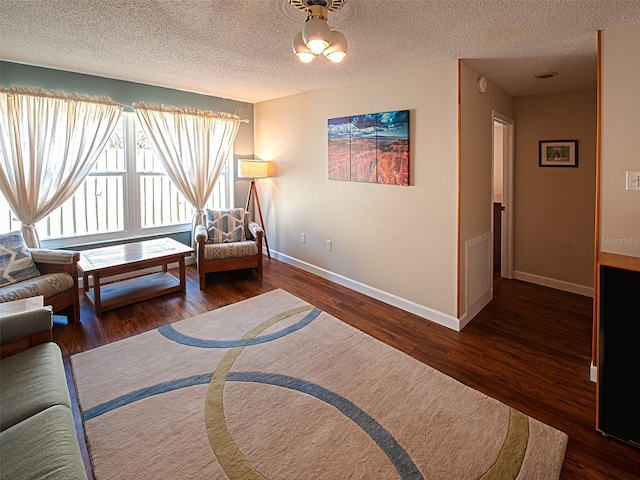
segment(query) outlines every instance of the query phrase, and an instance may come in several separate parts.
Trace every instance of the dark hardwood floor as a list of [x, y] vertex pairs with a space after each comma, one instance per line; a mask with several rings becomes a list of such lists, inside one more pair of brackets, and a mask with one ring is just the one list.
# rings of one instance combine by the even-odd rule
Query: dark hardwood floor
[[[595, 384], [589, 381], [592, 299], [518, 281], [500, 280], [495, 283], [495, 298], [462, 332], [458, 333], [273, 259], [264, 258], [264, 280], [259, 284], [253, 272], [235, 272], [211, 274], [208, 278], [206, 291], [199, 291], [197, 272], [193, 266], [187, 268], [187, 293], [169, 295], [107, 312], [100, 318], [95, 317], [91, 306], [83, 299], [81, 303], [81, 323], [76, 325], [54, 324], [54, 339], [62, 349], [76, 418], [79, 418], [69, 360], [70, 355], [109, 343], [278, 288], [282, 288], [357, 328], [470, 386], [568, 434], [569, 441], [561, 479], [640, 479], [640, 450], [604, 436], [595, 431]], [[85, 460], [89, 464], [81, 422], [76, 421]]]

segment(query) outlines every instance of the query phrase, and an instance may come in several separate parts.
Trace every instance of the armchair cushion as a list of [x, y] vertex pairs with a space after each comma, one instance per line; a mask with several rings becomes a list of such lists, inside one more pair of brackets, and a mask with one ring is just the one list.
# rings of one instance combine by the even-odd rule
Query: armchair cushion
[[209, 242], [216, 243], [238, 242], [247, 240], [244, 227], [244, 210], [241, 208], [227, 210], [211, 210], [207, 209], [205, 213], [206, 217], [206, 227], [208, 231]]
[[20, 232], [16, 231], [0, 235], [0, 286], [4, 286], [39, 276], [40, 272], [37, 268], [34, 262], [30, 251], [26, 245]]
[[222, 243], [214, 244], [210, 243], [204, 245], [204, 260], [214, 260], [232, 258], [238, 258], [258, 255], [258, 251], [257, 242], [250, 240], [249, 241], [245, 241], [229, 243]]
[[[51, 273], [37, 276], [21, 282], [20, 283], [4, 285], [0, 290], [0, 302], [7, 302], [30, 297], [41, 295], [46, 299], [71, 289], [75, 289], [73, 277], [69, 273], [63, 272], [58, 273]], [[77, 296], [77, 292], [73, 295]]]

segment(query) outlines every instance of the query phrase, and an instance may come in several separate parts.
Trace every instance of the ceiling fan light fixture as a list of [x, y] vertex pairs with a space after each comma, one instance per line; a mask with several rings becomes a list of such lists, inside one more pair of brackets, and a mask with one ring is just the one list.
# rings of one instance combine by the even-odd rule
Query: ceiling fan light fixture
[[327, 22], [329, 11], [336, 11], [343, 7], [347, 0], [288, 0], [290, 4], [296, 9], [304, 11], [307, 15], [306, 22], [301, 32], [295, 35], [293, 42], [293, 50], [297, 57], [304, 63], [309, 63], [318, 55], [322, 53], [329, 60], [334, 63], [340, 63], [346, 56], [348, 45], [344, 35], [330, 28]]

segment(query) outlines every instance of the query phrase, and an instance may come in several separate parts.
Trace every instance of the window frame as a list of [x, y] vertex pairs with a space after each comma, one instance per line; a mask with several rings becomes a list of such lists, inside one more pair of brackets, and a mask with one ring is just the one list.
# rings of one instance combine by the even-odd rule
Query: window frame
[[[88, 174], [92, 176], [114, 176], [119, 175], [123, 176], [123, 200], [124, 204], [123, 219], [123, 230], [113, 232], [48, 239], [41, 239], [42, 248], [61, 248], [82, 245], [94, 245], [118, 242], [124, 240], [133, 240], [185, 232], [191, 232], [192, 226], [191, 220], [188, 223], [142, 228], [142, 205], [140, 201], [140, 183], [142, 175], [149, 175], [149, 172], [137, 172], [136, 115], [131, 111], [126, 111], [122, 113], [125, 168], [125, 172], [98, 172]], [[222, 202], [228, 206], [233, 204], [234, 194], [235, 158], [233, 148], [221, 173], [219, 180], [226, 177], [226, 195]], [[130, 205], [138, 208], [126, 208]]]

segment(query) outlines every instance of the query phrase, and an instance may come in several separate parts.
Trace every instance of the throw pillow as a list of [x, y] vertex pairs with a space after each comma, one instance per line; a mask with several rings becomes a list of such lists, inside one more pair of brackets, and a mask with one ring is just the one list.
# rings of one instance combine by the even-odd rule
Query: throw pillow
[[41, 275], [36, 266], [20, 232], [15, 231], [0, 235], [0, 286], [3, 286], [29, 279]]
[[239, 208], [228, 210], [206, 210], [207, 226], [209, 241], [215, 243], [222, 243], [244, 241], [246, 238], [244, 228], [244, 210]]

